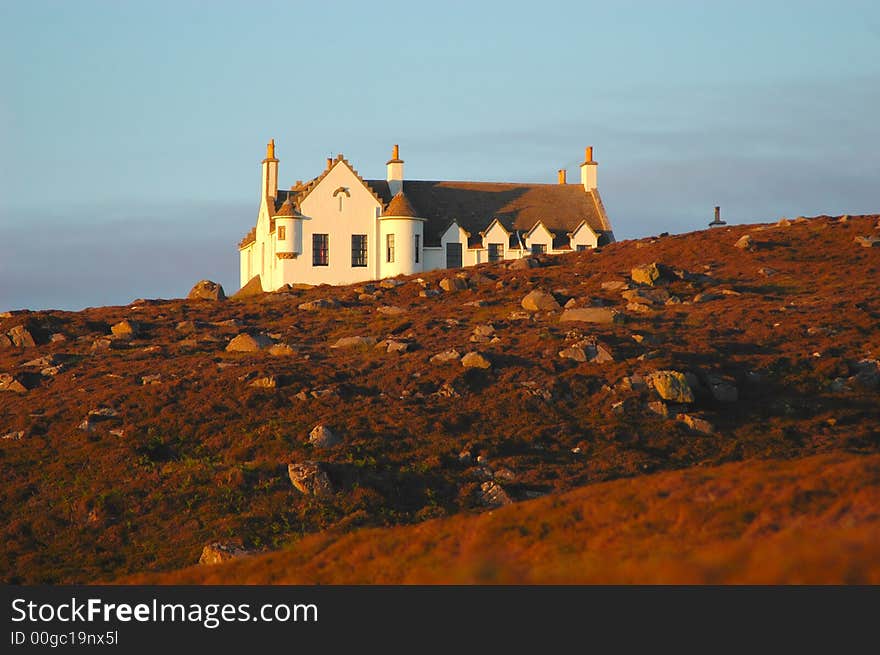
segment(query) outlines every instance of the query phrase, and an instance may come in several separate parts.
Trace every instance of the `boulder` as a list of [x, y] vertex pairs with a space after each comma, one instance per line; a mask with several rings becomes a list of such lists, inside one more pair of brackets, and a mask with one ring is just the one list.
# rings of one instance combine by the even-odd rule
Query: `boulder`
[[676, 420], [685, 424], [691, 430], [700, 434], [711, 435], [715, 433], [714, 426], [707, 420], [688, 414], [680, 413], [676, 415]]
[[232, 339], [226, 347], [226, 352], [256, 352], [262, 350], [271, 346], [273, 342], [269, 337], [263, 334], [255, 334], [241, 333]]
[[626, 290], [621, 293], [622, 297], [627, 300], [636, 303], [659, 304], [664, 304], [671, 296], [665, 288], [654, 288], [650, 289], [640, 288], [636, 289]]
[[392, 289], [405, 284], [405, 281], [403, 280], [392, 278], [382, 280], [379, 284], [379, 287], [386, 289]]
[[219, 284], [210, 280], [201, 280], [191, 289], [187, 297], [189, 300], [204, 300], [217, 301], [224, 300], [226, 296], [222, 286]]
[[334, 349], [339, 349], [356, 347], [361, 346], [373, 346], [377, 343], [377, 339], [375, 337], [355, 336], [345, 337], [340, 338], [330, 347]]
[[706, 375], [706, 381], [707, 385], [713, 397], [718, 401], [728, 403], [738, 401], [738, 390], [733, 380], [716, 375]]
[[18, 377], [5, 373], [0, 373], [0, 392], [5, 391], [19, 393], [24, 393], [28, 391], [28, 389]]
[[240, 299], [258, 296], [263, 294], [263, 292], [260, 274], [253, 277], [235, 293], [230, 297], [233, 299]]
[[17, 347], [32, 347], [36, 345], [34, 338], [30, 331], [23, 325], [20, 325], [12, 328], [7, 334], [13, 345]]
[[278, 378], [274, 375], [270, 375], [254, 379], [249, 384], [250, 387], [267, 389], [274, 389], [278, 387]]
[[334, 299], [324, 298], [302, 303], [298, 305], [298, 309], [308, 311], [316, 311], [322, 309], [334, 309], [339, 307], [340, 303]]
[[319, 448], [331, 448], [342, 443], [341, 439], [323, 424], [317, 424], [309, 434], [308, 442], [312, 445]]
[[648, 376], [648, 380], [660, 397], [664, 400], [679, 403], [691, 403], [695, 400], [693, 392], [690, 387], [684, 374], [680, 372], [672, 370], [660, 370], [652, 373]]
[[432, 356], [429, 361], [432, 363], [440, 363], [452, 361], [457, 361], [461, 359], [460, 353], [456, 350], [452, 349], [438, 353]]
[[118, 338], [134, 338], [140, 331], [140, 324], [136, 322], [124, 320], [115, 324], [111, 327], [111, 331], [114, 336]]
[[587, 362], [587, 356], [584, 348], [577, 346], [571, 346], [558, 352], [559, 357], [573, 360], [579, 362]]
[[403, 341], [391, 340], [387, 340], [386, 351], [389, 353], [395, 353], [402, 354], [406, 352], [410, 349], [411, 345], [410, 343]]
[[4, 334], [0, 334], [0, 349], [9, 348], [13, 346], [12, 341]]
[[526, 270], [540, 267], [541, 265], [539, 261], [532, 257], [524, 257], [513, 261], [506, 266], [510, 270]]
[[560, 305], [556, 300], [553, 295], [543, 290], [535, 289], [526, 295], [521, 301], [521, 306], [528, 311], [555, 311], [561, 309]]
[[306, 461], [298, 463], [289, 463], [288, 468], [289, 477], [294, 487], [300, 492], [305, 495], [311, 495], [317, 497], [324, 497], [332, 495], [333, 491], [333, 487], [327, 474], [319, 462], [312, 461]]
[[660, 401], [652, 401], [647, 403], [647, 410], [663, 418], [668, 418], [669, 414], [668, 407], [664, 402]]
[[755, 246], [754, 241], [750, 235], [746, 234], [739, 238], [735, 244], [734, 244], [736, 248], [743, 250], [754, 250]]
[[24, 436], [25, 432], [23, 431], [13, 431], [0, 436], [0, 440], [6, 440], [17, 441], [21, 440]]
[[603, 290], [614, 291], [620, 291], [625, 290], [630, 288], [630, 284], [625, 281], [621, 280], [611, 280], [602, 282], [600, 286]]
[[249, 555], [251, 552], [235, 544], [224, 542], [214, 542], [204, 546], [198, 562], [199, 565], [214, 565], [237, 558]]
[[880, 237], [872, 235], [870, 236], [856, 236], [853, 241], [866, 248], [880, 247]]
[[439, 284], [440, 288], [448, 292], [456, 290], [464, 290], [468, 288], [468, 284], [466, 279], [458, 277], [443, 278]]
[[396, 306], [389, 305], [379, 306], [376, 310], [378, 313], [391, 316], [395, 316], [403, 314], [409, 310]]
[[268, 349], [268, 353], [273, 356], [291, 356], [296, 354], [296, 350], [289, 345], [285, 343], [278, 343], [273, 345]]
[[661, 279], [662, 273], [659, 265], [656, 262], [637, 266], [631, 269], [631, 277], [632, 281], [641, 284], [652, 286]]
[[487, 369], [491, 368], [492, 364], [485, 356], [477, 352], [473, 351], [464, 355], [461, 359], [462, 366], [467, 369], [474, 368]]
[[479, 499], [482, 504], [489, 507], [497, 507], [512, 504], [512, 500], [501, 485], [493, 481], [487, 481], [482, 484], [480, 488]]
[[603, 324], [611, 324], [615, 322], [615, 314], [610, 308], [604, 307], [589, 307], [585, 308], [577, 308], [564, 310], [559, 320], [562, 321], [574, 321]]

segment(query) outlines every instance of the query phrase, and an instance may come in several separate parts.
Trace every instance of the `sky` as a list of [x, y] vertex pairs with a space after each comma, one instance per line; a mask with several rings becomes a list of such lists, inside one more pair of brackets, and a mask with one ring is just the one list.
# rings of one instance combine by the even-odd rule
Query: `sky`
[[276, 139], [281, 188], [321, 173], [326, 156], [343, 153], [364, 177], [383, 178], [392, 143], [399, 143], [408, 178], [551, 182], [563, 166], [575, 180], [585, 145], [594, 145], [602, 197], [618, 239], [703, 229], [718, 204], [729, 223], [763, 222], [785, 216], [880, 212], [880, 2], [683, 1], [425, 2], [163, 2], [0, 0], [0, 311], [124, 304], [141, 297], [182, 297], [198, 279], [214, 279], [232, 293], [239, 287], [237, 243], [256, 221], [261, 163], [269, 137]]

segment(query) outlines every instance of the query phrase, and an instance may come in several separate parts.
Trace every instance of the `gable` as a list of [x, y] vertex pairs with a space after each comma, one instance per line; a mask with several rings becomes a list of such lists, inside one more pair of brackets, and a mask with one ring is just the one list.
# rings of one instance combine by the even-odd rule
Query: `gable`
[[[425, 245], [438, 245], [442, 234], [453, 220], [473, 235], [485, 230], [495, 217], [508, 232], [529, 230], [540, 220], [551, 233], [571, 231], [585, 220], [596, 232], [611, 231], [596, 192], [586, 192], [580, 184], [530, 184], [441, 181], [403, 180], [403, 190], [419, 216], [428, 219], [425, 228]], [[366, 180], [367, 184], [380, 195], [384, 193], [388, 183], [378, 180]]]
[[375, 210], [381, 210], [383, 204], [374, 192], [344, 159], [337, 159], [330, 169], [317, 178], [299, 195], [298, 202], [300, 212], [306, 216], [320, 216], [338, 209], [341, 201], [343, 207], [350, 205], [361, 210], [373, 209], [375, 218]]

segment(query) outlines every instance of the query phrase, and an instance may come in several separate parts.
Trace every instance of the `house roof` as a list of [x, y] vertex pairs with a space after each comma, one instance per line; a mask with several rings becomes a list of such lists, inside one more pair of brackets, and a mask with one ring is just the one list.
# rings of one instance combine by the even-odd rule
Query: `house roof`
[[401, 191], [395, 195], [387, 205], [382, 216], [409, 217], [417, 217], [418, 215], [405, 194]]
[[[528, 184], [481, 182], [404, 180], [403, 185], [405, 193], [417, 216], [427, 219], [425, 226], [425, 245], [438, 245], [442, 233], [453, 220], [470, 233], [478, 234], [496, 218], [509, 231], [529, 231], [540, 219], [551, 232], [569, 232], [585, 221], [598, 233], [610, 232], [611, 228], [596, 191], [586, 192], [581, 184]], [[385, 204], [392, 201], [386, 180], [364, 180]]]

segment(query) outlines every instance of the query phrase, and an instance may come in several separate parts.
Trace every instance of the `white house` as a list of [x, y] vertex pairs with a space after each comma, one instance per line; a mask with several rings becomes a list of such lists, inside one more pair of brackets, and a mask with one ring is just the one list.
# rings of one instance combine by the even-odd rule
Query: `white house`
[[256, 226], [239, 242], [241, 285], [259, 275], [263, 291], [275, 290], [287, 284], [345, 284], [443, 268], [455, 268], [484, 262], [519, 258], [530, 253], [560, 253], [595, 247], [615, 239], [597, 188], [597, 164], [592, 158], [592, 147], [587, 147], [579, 184], [566, 184], [566, 170], [558, 171], [558, 184], [533, 184], [405, 180], [398, 145], [394, 145], [385, 180], [364, 180], [342, 155], [328, 159], [323, 173], [306, 183], [299, 181], [287, 190], [278, 189], [278, 164], [272, 139], [262, 164], [261, 200]]

